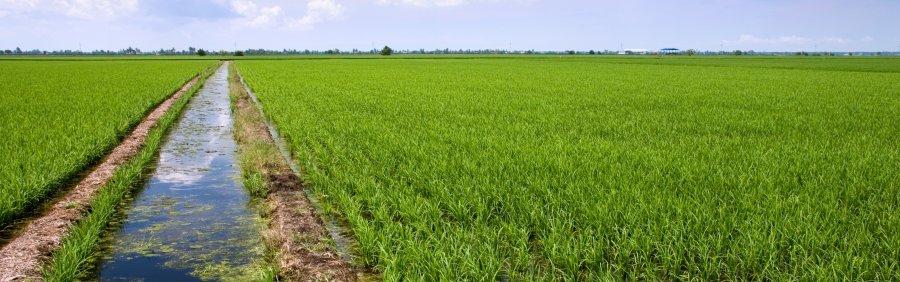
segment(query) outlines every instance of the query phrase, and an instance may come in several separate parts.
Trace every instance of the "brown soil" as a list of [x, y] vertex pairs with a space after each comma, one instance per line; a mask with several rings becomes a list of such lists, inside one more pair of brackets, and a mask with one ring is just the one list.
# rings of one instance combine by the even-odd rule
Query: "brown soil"
[[[365, 272], [341, 258], [330, 243], [330, 236], [316, 211], [304, 194], [301, 180], [291, 169], [283, 158], [277, 154], [255, 161], [254, 168], [263, 175], [268, 189], [266, 198], [268, 227], [264, 235], [267, 242], [277, 253], [276, 258], [281, 277], [291, 281], [358, 281]], [[235, 104], [236, 118], [241, 125], [236, 133], [241, 146], [248, 144], [263, 144], [272, 148], [277, 152], [276, 146], [261, 116], [237, 75], [232, 73], [232, 87], [237, 88], [235, 93]]]
[[140, 122], [128, 136], [98, 165], [71, 190], [58, 201], [48, 208], [47, 212], [27, 223], [18, 236], [0, 249], [0, 281], [6, 281], [40, 279], [42, 265], [60, 245], [71, 227], [82, 217], [89, 208], [90, 202], [101, 188], [109, 181], [118, 167], [129, 160], [140, 151], [150, 131], [177, 100], [193, 87], [199, 80], [198, 76], [187, 83], [179, 90], [158, 106]]
[[343, 260], [329, 245], [329, 236], [321, 220], [300, 190], [299, 179], [289, 170], [280, 174], [267, 174], [266, 178], [271, 189], [267, 199], [271, 213], [267, 238], [273, 246], [278, 247], [278, 261], [282, 276], [290, 280], [317, 281], [352, 281], [357, 280], [357, 272], [350, 263]]

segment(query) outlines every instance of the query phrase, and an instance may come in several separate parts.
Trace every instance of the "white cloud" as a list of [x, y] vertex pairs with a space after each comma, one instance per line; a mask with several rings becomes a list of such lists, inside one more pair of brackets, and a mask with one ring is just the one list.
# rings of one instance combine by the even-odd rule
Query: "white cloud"
[[328, 20], [336, 19], [341, 17], [345, 9], [344, 6], [332, 0], [312, 0], [307, 3], [307, 9], [306, 14], [302, 17], [293, 21], [291, 26], [303, 29], [311, 29], [315, 24]]
[[260, 27], [280, 27], [302, 29], [312, 29], [316, 24], [330, 20], [338, 19], [342, 17], [345, 9], [343, 5], [333, 0], [311, 0], [307, 1], [305, 14], [298, 17], [293, 17], [286, 13], [280, 5], [262, 6], [251, 0], [232, 0], [230, 9], [242, 17], [234, 22], [239, 26]]
[[8, 9], [25, 8], [34, 8], [38, 6], [39, 2], [38, 0], [0, 0], [0, 4], [2, 4], [2, 8]]
[[240, 15], [245, 16], [250, 16], [258, 11], [258, 7], [254, 2], [245, 0], [236, 0], [231, 3], [233, 11]]
[[68, 16], [83, 19], [114, 19], [133, 12], [137, 10], [138, 4], [138, 0], [55, 0], [51, 5], [55, 7]]
[[136, 11], [139, 3], [138, 0], [0, 0], [0, 15], [5, 15], [26, 14], [36, 12], [40, 12], [88, 20], [109, 20], [118, 18], [129, 14]]
[[242, 17], [238, 20], [239, 24], [253, 27], [266, 26], [270, 25], [276, 22], [282, 14], [282, 8], [277, 5], [262, 7], [260, 8], [257, 4], [252, 1], [246, 0], [233, 0], [231, 5], [234, 12]]
[[444, 7], [449, 6], [456, 6], [469, 3], [469, 1], [465, 0], [377, 0], [376, 3], [382, 5], [410, 5], [423, 7], [430, 6], [440, 6]]
[[382, 5], [408, 5], [422, 7], [430, 7], [434, 6], [439, 7], [450, 7], [464, 5], [472, 3], [482, 3], [489, 2], [493, 3], [502, 2], [508, 2], [529, 3], [537, 0], [375, 0], [375, 3]]
[[28, 11], [35, 10], [38, 6], [38, 0], [0, 0], [0, 17], [6, 16]]

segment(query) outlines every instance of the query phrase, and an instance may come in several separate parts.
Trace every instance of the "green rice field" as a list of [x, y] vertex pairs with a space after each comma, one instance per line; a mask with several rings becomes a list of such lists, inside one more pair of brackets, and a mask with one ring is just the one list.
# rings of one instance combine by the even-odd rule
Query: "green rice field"
[[[900, 60], [888, 58], [750, 58], [542, 58], [505, 58], [265, 60], [238, 61], [236, 66], [260, 99], [265, 112], [282, 133], [303, 170], [303, 178], [328, 211], [345, 220], [355, 239], [360, 261], [380, 273], [383, 279], [466, 280], [595, 280], [599, 279], [672, 280], [900, 280]], [[6, 163], [1, 171], [16, 170]]]
[[0, 62], [0, 126], [0, 183], [0, 228], [7, 225], [65, 186], [70, 180], [108, 152], [155, 106], [208, 66], [215, 65], [215, 61], [73, 61], [5, 60]]

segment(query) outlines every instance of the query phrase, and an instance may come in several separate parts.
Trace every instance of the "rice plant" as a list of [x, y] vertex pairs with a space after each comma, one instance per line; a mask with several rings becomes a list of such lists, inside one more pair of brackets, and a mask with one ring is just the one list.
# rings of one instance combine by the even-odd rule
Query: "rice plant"
[[554, 279], [573, 280], [620, 279], [781, 280], [900, 280], [900, 76], [897, 59], [868, 59], [863, 61], [786, 59], [743, 61], [736, 59], [657, 59], [635, 60], [576, 58], [483, 58], [455, 59], [238, 61], [237, 67], [260, 98], [266, 112], [289, 141], [307, 184], [330, 210], [345, 219], [358, 241], [361, 258], [389, 280], [408, 278], [429, 280]]
[[63, 188], [81, 172], [97, 161], [119, 142], [143, 116], [194, 76], [215, 61], [67, 61], [12, 60], [0, 62], [0, 115], [0, 167], [0, 228], [31, 210], [53, 193]]

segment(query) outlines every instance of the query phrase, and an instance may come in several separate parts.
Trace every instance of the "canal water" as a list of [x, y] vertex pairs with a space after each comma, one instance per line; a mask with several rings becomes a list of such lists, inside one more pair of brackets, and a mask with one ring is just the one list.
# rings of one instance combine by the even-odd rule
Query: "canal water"
[[264, 248], [260, 240], [256, 217], [239, 179], [239, 170], [235, 160], [236, 146], [232, 133], [233, 123], [229, 100], [228, 67], [227, 61], [206, 81], [205, 85], [190, 101], [182, 116], [164, 142], [155, 171], [128, 209], [118, 232], [111, 240], [109, 249], [99, 266], [99, 280], [107, 281], [118, 280], [183, 281], [237, 279], [248, 274], [262, 257]]

